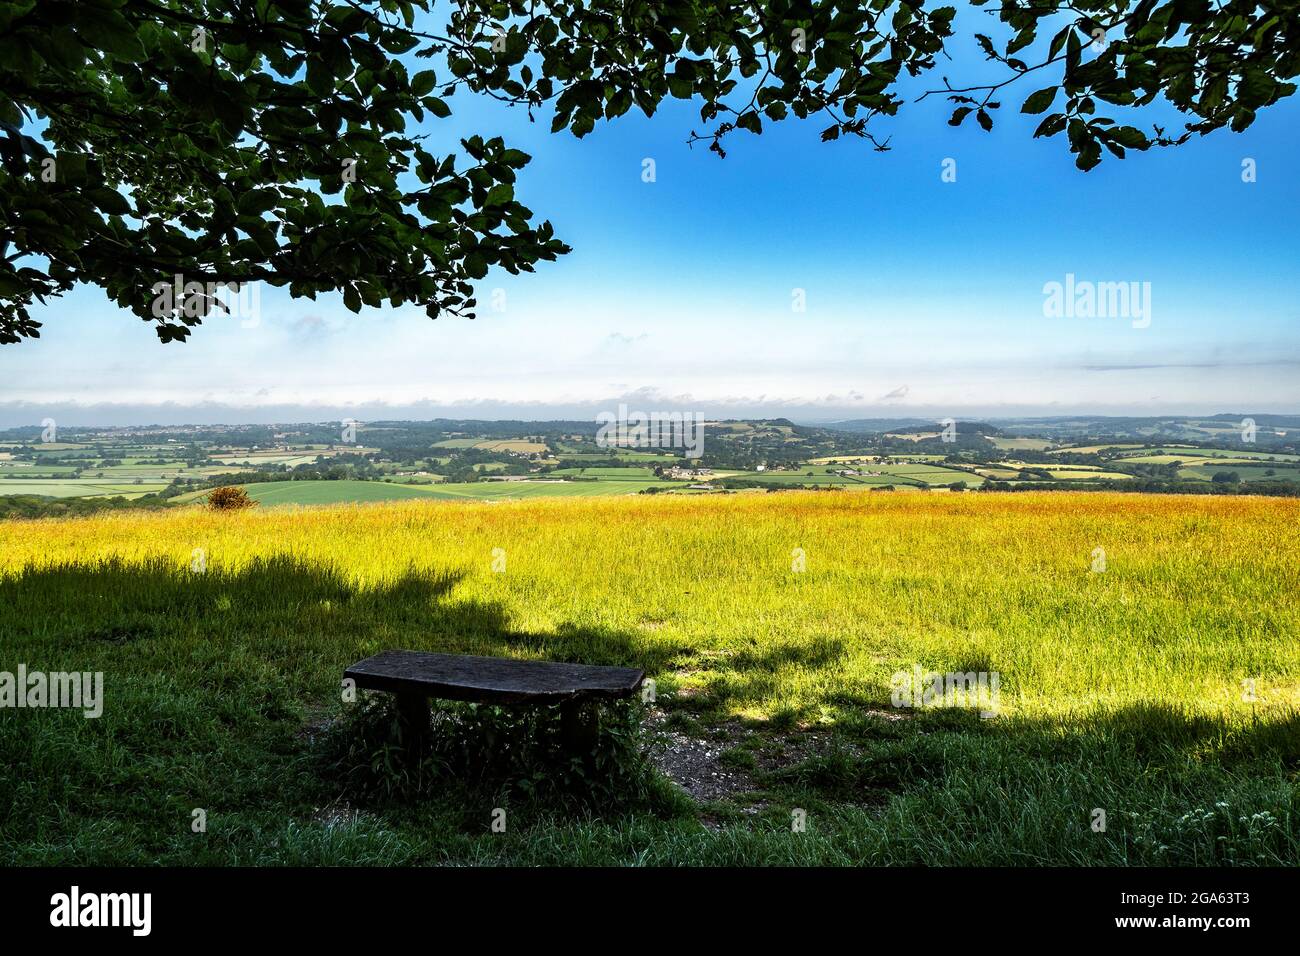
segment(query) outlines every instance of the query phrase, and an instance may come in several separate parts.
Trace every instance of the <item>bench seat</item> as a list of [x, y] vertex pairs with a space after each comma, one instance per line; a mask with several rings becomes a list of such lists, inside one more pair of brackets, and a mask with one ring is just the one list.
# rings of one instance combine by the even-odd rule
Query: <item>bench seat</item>
[[592, 699], [616, 699], [636, 694], [644, 678], [643, 671], [630, 668], [400, 650], [389, 650], [360, 661], [345, 670], [344, 677], [352, 679], [359, 688], [463, 701], [497, 704], [551, 704]]

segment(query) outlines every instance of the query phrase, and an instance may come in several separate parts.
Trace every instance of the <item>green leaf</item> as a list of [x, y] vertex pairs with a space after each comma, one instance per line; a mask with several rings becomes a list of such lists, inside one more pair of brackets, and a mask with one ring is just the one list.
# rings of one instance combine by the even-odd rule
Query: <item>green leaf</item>
[[111, 215], [125, 215], [131, 213], [131, 207], [127, 199], [115, 189], [101, 186], [88, 189], [85, 194], [101, 211]]
[[422, 97], [427, 95], [433, 91], [436, 85], [436, 73], [432, 70], [418, 72], [411, 80], [411, 90], [414, 95]]
[[1052, 105], [1059, 88], [1055, 85], [1038, 91], [1030, 95], [1022, 105], [1021, 112], [1027, 114], [1040, 114], [1044, 112]]
[[362, 305], [360, 296], [357, 290], [353, 285], [349, 284], [343, 288], [344, 302], [347, 309], [354, 313], [359, 313]]
[[319, 55], [314, 55], [307, 60], [306, 83], [313, 93], [322, 96], [330, 94], [333, 90], [335, 81], [334, 75], [327, 62]]
[[258, 216], [273, 209], [279, 201], [279, 195], [272, 189], [257, 189], [247, 191], [239, 196], [236, 207], [239, 214], [244, 215]]
[[1135, 127], [1129, 126], [1120, 126], [1110, 130], [1106, 134], [1108, 138], [1127, 148], [1141, 150], [1149, 148], [1150, 144], [1144, 133]]
[[606, 102], [605, 113], [606, 118], [613, 119], [626, 113], [631, 107], [633, 102], [632, 93], [627, 90], [619, 90]]
[[1066, 125], [1066, 118], [1064, 114], [1058, 113], [1049, 116], [1042, 121], [1034, 132], [1034, 138], [1045, 137], [1049, 137], [1057, 134], [1064, 130]]

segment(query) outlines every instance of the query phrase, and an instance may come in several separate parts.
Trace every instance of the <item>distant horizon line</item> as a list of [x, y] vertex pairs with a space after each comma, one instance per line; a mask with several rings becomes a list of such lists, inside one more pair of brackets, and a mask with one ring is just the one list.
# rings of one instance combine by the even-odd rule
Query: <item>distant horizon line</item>
[[[1051, 424], [1081, 418], [1102, 421], [1161, 420], [1166, 419], [1236, 421], [1252, 419], [1268, 425], [1270, 419], [1294, 419], [1294, 427], [1300, 427], [1300, 412], [1222, 412], [1208, 413], [1186, 412], [1132, 413], [1122, 414], [1079, 411], [1054, 414], [986, 415], [961, 413], [939, 417], [910, 414], [823, 418], [783, 415], [709, 416], [703, 419], [704, 424], [719, 424], [731, 422], [788, 422], [795, 426], [824, 427], [854, 423], [890, 425], [894, 427], [916, 424], [934, 424], [950, 418], [959, 423], [983, 423], [993, 425], [1002, 422]], [[360, 426], [394, 424], [489, 424], [518, 423], [544, 425], [596, 425], [596, 418], [578, 417], [537, 418], [512, 416], [492, 418], [461, 417], [441, 415], [429, 418], [372, 418], [363, 421], [347, 415], [314, 419], [281, 419], [260, 421], [116, 422], [57, 422], [59, 430], [110, 429], [191, 429], [312, 426], [331, 425], [353, 420]], [[0, 434], [43, 428], [44, 422], [11, 424], [0, 422]]]

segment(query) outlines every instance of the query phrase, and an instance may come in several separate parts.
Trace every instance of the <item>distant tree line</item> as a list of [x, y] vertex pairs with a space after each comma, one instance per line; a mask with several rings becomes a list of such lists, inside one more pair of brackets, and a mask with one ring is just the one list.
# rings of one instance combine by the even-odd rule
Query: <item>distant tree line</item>
[[105, 511], [135, 509], [155, 509], [166, 507], [166, 503], [160, 496], [147, 495], [135, 500], [122, 497], [104, 498], [57, 498], [33, 495], [0, 496], [0, 519], [28, 519], [91, 515]]
[[1151, 479], [1105, 480], [1087, 483], [1088, 488], [1081, 488], [1078, 482], [1025, 483], [987, 482], [978, 490], [984, 492], [1057, 491], [1099, 490], [1125, 492], [1210, 495], [1253, 495], [1283, 497], [1300, 497], [1300, 484], [1281, 481], [1259, 481], [1245, 482], [1221, 480], [1217, 474], [1213, 481], [1163, 481]]

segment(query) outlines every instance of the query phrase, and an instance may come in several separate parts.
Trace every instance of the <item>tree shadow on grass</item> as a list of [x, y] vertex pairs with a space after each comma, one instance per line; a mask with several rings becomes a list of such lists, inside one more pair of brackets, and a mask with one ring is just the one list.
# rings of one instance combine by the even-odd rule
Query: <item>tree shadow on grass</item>
[[464, 574], [454, 570], [409, 569], [390, 579], [360, 587], [342, 569], [285, 555], [251, 561], [235, 571], [216, 566], [197, 571], [163, 559], [129, 562], [119, 559], [26, 568], [0, 580], [0, 623], [29, 663], [46, 659], [59, 661], [168, 658], [173, 675], [191, 669], [174, 655], [181, 647], [201, 656], [211, 650], [281, 665], [284, 674], [336, 685], [345, 667], [359, 657], [389, 648], [528, 657], [549, 656], [557, 660], [642, 667], [650, 671], [663, 667], [672, 652], [617, 629], [563, 625], [548, 633], [511, 628], [506, 608], [498, 602], [457, 600], [452, 593]]
[[281, 806], [317, 799], [324, 781], [311, 759], [317, 727], [344, 712], [340, 681], [347, 665], [385, 649], [406, 649], [662, 668], [671, 651], [631, 633], [569, 624], [547, 632], [512, 627], [504, 604], [456, 598], [459, 571], [411, 568], [382, 581], [360, 585], [340, 568], [284, 555], [253, 560], [235, 570], [213, 564], [197, 569], [173, 560], [90, 560], [25, 568], [0, 579], [0, 670], [103, 672], [103, 714], [92, 721], [68, 710], [0, 710], [0, 762], [16, 771], [0, 784], [0, 803], [13, 807], [12, 819], [43, 820], [57, 832], [60, 815], [108, 818], [125, 813], [121, 799], [147, 814], [187, 819], [192, 807]]
[[[252, 561], [236, 571], [212, 565], [200, 573], [174, 561], [91, 560], [31, 568], [0, 578], [0, 669], [104, 671], [104, 715], [96, 721], [68, 711], [0, 711], [0, 763], [17, 769], [0, 788], [0, 804], [14, 807], [11, 818], [54, 820], [61, 811], [115, 813], [114, 796], [125, 791], [150, 812], [176, 813], [196, 806], [302, 799], [287, 762], [302, 752], [303, 718], [337, 709], [342, 670], [357, 659], [391, 648], [523, 657], [640, 667], [659, 675], [681, 654], [680, 647], [616, 628], [563, 625], [544, 632], [515, 628], [501, 603], [457, 599], [458, 571], [413, 569], [362, 587], [341, 570], [287, 555]], [[866, 767], [848, 760], [849, 787], [884, 784], [904, 789], [945, 778], [945, 769], [965, 760], [963, 773], [997, 777], [998, 765], [979, 762], [1009, 751], [1044, 768], [1110, 763], [1117, 777], [1149, 765], [1175, 772], [1188, 763], [1227, 770], [1254, 766], [1271, 775], [1300, 770], [1300, 717], [1272, 712], [1247, 725], [1153, 702], [1055, 719], [1000, 718], [985, 722], [970, 712], [920, 711], [887, 725], [869, 712], [888, 699], [888, 688], [874, 686], [832, 702], [830, 731], [879, 745]], [[724, 704], [741, 705], [768, 699], [782, 689], [782, 670], [831, 668], [847, 654], [843, 641], [834, 640], [749, 649], [715, 662]]]
[[[1161, 840], [1172, 845], [1183, 828], [1229, 827], [1218, 835], [1243, 846], [1264, 845], [1264, 859], [1284, 859], [1285, 853], [1300, 851], [1300, 798], [1293, 784], [1300, 769], [1300, 711], [1280, 708], [1249, 722], [1199, 712], [1180, 705], [1144, 702], [1049, 717], [1009, 716], [983, 720], [976, 711], [954, 707], [922, 708], [890, 721], [845, 722], [830, 746], [807, 758], [777, 769], [766, 778], [769, 785], [791, 789], [802, 798], [865, 803], [903, 795], [944, 805], [964, 815], [971, 806], [992, 817], [1004, 813], [1007, 800], [1020, 803], [1045, 818], [1068, 811], [1085, 831], [1090, 808], [1101, 807], [1166, 831]], [[990, 794], [1003, 794], [1003, 802], [985, 799]]]

